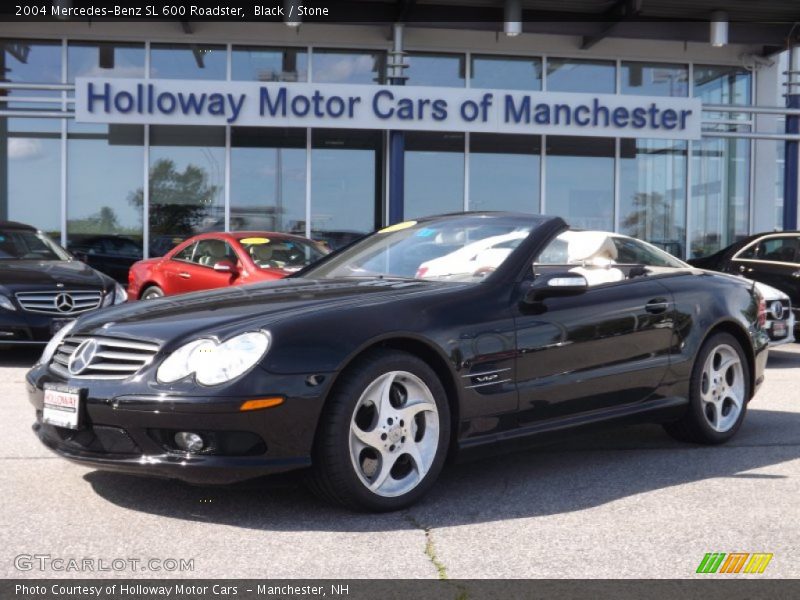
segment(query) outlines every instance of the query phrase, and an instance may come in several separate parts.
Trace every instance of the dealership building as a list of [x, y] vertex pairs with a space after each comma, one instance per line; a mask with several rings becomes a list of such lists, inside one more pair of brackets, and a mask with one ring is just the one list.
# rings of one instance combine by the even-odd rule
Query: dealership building
[[[617, 231], [648, 240], [681, 257], [707, 255], [753, 232], [797, 227], [797, 133], [798, 110], [785, 109], [799, 65], [792, 62], [793, 20], [800, 21], [800, 10], [782, 1], [753, 2], [751, 12], [713, 12], [721, 3], [698, 0], [677, 10], [660, 0], [497, 2], [356, 2], [382, 22], [338, 23], [334, 1], [329, 22], [161, 20], [121, 21], [79, 18], [0, 22], [2, 89], [0, 115], [0, 219], [34, 224], [66, 245], [90, 235], [114, 235], [126, 242], [107, 251], [159, 256], [180, 239], [205, 230], [276, 230], [304, 234], [338, 246], [362, 234], [397, 221], [456, 211], [508, 210], [559, 215], [576, 227]], [[459, 22], [443, 22], [443, 7], [458, 15]]]

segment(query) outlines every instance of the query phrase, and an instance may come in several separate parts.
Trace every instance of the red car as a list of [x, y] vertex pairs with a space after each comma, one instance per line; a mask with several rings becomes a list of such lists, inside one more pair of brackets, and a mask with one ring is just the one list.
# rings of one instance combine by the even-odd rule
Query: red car
[[327, 252], [323, 246], [307, 238], [281, 233], [248, 231], [228, 233], [215, 232], [197, 235], [181, 243], [164, 256], [136, 262], [130, 269], [128, 277], [128, 296], [130, 300], [155, 298], [163, 296], [277, 279], [282, 278], [323, 257]]

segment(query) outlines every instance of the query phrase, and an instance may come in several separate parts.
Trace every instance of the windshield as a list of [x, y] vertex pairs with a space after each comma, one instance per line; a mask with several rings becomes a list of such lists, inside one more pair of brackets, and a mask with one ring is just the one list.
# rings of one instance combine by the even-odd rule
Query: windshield
[[308, 278], [376, 277], [468, 282], [480, 282], [502, 264], [538, 223], [530, 219], [522, 218], [482, 216], [460, 216], [428, 220], [420, 223], [409, 221], [388, 227], [340, 252], [329, 260], [303, 274]]
[[20, 229], [0, 229], [0, 260], [70, 260], [70, 255], [42, 232]]
[[312, 242], [307, 242], [299, 240], [262, 237], [248, 237], [239, 240], [240, 245], [251, 257], [257, 266], [264, 269], [280, 269], [286, 271], [297, 271], [323, 257], [326, 253], [322, 249]]

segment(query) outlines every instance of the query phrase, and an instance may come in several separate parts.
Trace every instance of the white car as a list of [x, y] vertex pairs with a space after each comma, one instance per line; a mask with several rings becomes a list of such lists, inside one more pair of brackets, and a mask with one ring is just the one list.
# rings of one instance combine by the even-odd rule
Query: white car
[[524, 230], [507, 234], [488, 237], [472, 243], [467, 244], [444, 256], [423, 262], [417, 270], [416, 279], [460, 279], [466, 276], [473, 277], [483, 276], [494, 270], [498, 265], [502, 263], [519, 243], [529, 235]]

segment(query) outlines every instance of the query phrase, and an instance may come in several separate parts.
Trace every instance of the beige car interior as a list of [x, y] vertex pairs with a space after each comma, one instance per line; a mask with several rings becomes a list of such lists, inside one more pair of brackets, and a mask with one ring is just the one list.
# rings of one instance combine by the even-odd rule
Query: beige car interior
[[251, 257], [258, 267], [263, 267], [268, 266], [273, 259], [273, 247], [269, 244], [251, 245], [250, 252]]
[[228, 249], [226, 243], [220, 240], [203, 240], [198, 245], [199, 260], [197, 259], [198, 264], [205, 266], [213, 266], [219, 261], [232, 258], [228, 254]]
[[571, 232], [566, 232], [561, 236], [567, 243], [568, 263], [581, 265], [570, 269], [571, 272], [584, 276], [589, 286], [621, 281], [627, 278], [621, 269], [615, 267], [618, 254], [617, 249], [611, 237], [601, 232]]
[[304, 255], [298, 251], [297, 247], [293, 248], [291, 244], [277, 242], [277, 243], [254, 245], [250, 247], [250, 254], [256, 265], [262, 268], [283, 268], [289, 265], [295, 266], [303, 263]]

